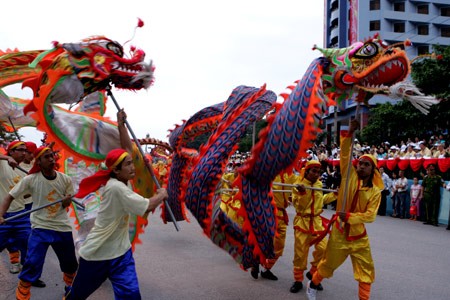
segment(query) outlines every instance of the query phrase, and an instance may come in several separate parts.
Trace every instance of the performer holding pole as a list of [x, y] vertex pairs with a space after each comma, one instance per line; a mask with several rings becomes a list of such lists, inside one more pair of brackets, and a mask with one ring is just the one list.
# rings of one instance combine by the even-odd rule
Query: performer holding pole
[[[126, 119], [126, 114], [125, 117], [122, 121], [118, 119], [118, 123], [122, 122], [122, 125], [126, 125], [126, 127], [132, 136], [133, 139], [136, 144], [139, 151], [141, 155], [144, 160], [146, 167], [150, 173], [157, 188], [160, 189], [161, 187], [150, 163], [145, 159], [145, 155], [140, 144], [131, 127]], [[167, 201], [168, 200], [164, 200], [164, 204], [177, 231], [179, 231], [179, 228], [175, 218], [171, 209]], [[111, 91], [111, 87], [109, 85], [106, 90], [107, 90], [107, 94], [110, 96], [116, 107], [119, 113], [122, 110], [119, 105]]]
[[377, 167], [377, 160], [373, 155], [365, 154], [359, 158], [356, 168], [351, 167], [347, 173], [347, 166], [352, 157], [351, 148], [354, 132], [359, 126], [359, 122], [353, 119], [348, 132], [341, 132], [341, 163], [342, 176], [343, 184], [348, 184], [348, 197], [349, 201], [345, 201], [345, 193], [339, 189], [336, 212], [339, 212], [333, 217], [332, 222], [338, 218], [345, 225], [340, 227], [339, 222], [334, 222], [333, 226], [324, 256], [312, 278], [308, 283], [306, 294], [309, 300], [316, 299], [317, 288], [322, 279], [332, 277], [334, 271], [350, 256], [352, 260], [355, 279], [359, 282], [359, 299], [365, 300], [370, 298], [370, 288], [375, 279], [375, 270], [369, 240], [364, 223], [369, 223], [375, 220], [381, 199], [381, 192], [384, 187], [382, 179]]
[[107, 279], [111, 281], [116, 299], [141, 299], [140, 292], [128, 230], [129, 213], [142, 216], [147, 214], [158, 206], [168, 197], [166, 190], [162, 188], [158, 189], [155, 195], [148, 199], [132, 191], [127, 185], [129, 180], [135, 176], [135, 167], [130, 153], [123, 149], [114, 149], [107, 154], [105, 163], [108, 169], [99, 171], [93, 175], [82, 180], [79, 187], [79, 191], [75, 197], [81, 198], [97, 190], [100, 186], [105, 185], [99, 210], [93, 229], [91, 230], [79, 251], [80, 259], [80, 266], [72, 288], [66, 295], [66, 300], [73, 299], [79, 300], [86, 299]]
[[16, 299], [30, 299], [31, 295], [30, 287], [42, 274], [46, 254], [49, 246], [53, 248], [58, 258], [66, 288], [71, 286], [78, 264], [75, 254], [75, 248], [73, 239], [71, 222], [65, 209], [71, 204], [70, 200], [74, 191], [70, 177], [55, 170], [55, 159], [53, 151], [47, 147], [40, 147], [34, 153], [35, 161], [31, 170], [9, 193], [4, 199], [0, 207], [0, 224], [4, 223], [4, 215], [13, 202], [23, 195], [30, 194], [35, 205], [40, 206], [54, 202], [58, 199], [62, 199], [60, 203], [48, 207], [34, 212], [31, 216], [31, 232], [28, 242], [28, 250], [24, 265], [19, 277], [19, 282], [16, 292]]

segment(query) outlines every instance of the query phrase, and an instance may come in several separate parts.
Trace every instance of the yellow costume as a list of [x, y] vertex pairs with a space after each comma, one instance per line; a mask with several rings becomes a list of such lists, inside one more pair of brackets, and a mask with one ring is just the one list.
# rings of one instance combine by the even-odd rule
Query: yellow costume
[[[221, 202], [220, 207], [223, 212], [232, 220], [238, 224], [242, 227], [243, 222], [243, 218], [237, 215], [237, 213], [241, 206], [241, 200], [233, 198], [237, 192], [229, 191], [222, 191]], [[233, 189], [232, 184], [235, 179], [235, 172], [227, 172], [222, 177], [222, 189]]]
[[[294, 219], [294, 234], [295, 238], [294, 247], [294, 256], [293, 265], [294, 281], [301, 282], [304, 278], [304, 272], [307, 268], [307, 262], [310, 244], [313, 240], [317, 238], [319, 234], [324, 232], [325, 228], [323, 224], [321, 215], [324, 205], [336, 200], [334, 193], [329, 193], [324, 196], [322, 191], [308, 189], [302, 194], [294, 187], [292, 197], [293, 204], [296, 210], [296, 215]], [[324, 254], [327, 242], [324, 238], [314, 245], [313, 258], [311, 262], [311, 267], [310, 274], [314, 273], [318, 265]], [[305, 187], [322, 188], [322, 182], [319, 180], [313, 183], [302, 176], [301, 176], [293, 183], [297, 185], [304, 185]], [[319, 161], [309, 161], [314, 162], [320, 167]]]
[[[275, 257], [272, 259], [267, 259], [264, 266], [267, 270], [271, 269], [278, 259], [283, 253], [285, 245], [286, 234], [288, 222], [288, 215], [286, 209], [289, 204], [289, 198], [290, 194], [283, 192], [273, 192], [273, 198], [275, 202], [277, 209], [277, 226], [276, 233], [274, 239], [274, 249]], [[295, 176], [293, 173], [290, 177], [286, 172], [283, 176], [277, 175], [273, 182], [278, 182], [290, 184], [295, 180]], [[272, 187], [273, 190], [282, 190], [287, 188], [277, 185], [274, 183]]]
[[341, 134], [341, 159], [340, 164], [342, 175], [342, 180], [341, 187], [348, 186], [348, 194], [344, 209], [344, 188], [340, 188], [338, 197], [336, 210], [347, 212], [345, 220], [343, 223], [338, 220], [334, 223], [323, 260], [319, 263], [317, 272], [314, 274], [312, 282], [315, 286], [324, 278], [328, 278], [332, 276], [334, 271], [350, 256], [352, 261], [354, 277], [359, 283], [359, 295], [360, 299], [369, 299], [370, 293], [370, 285], [375, 279], [375, 271], [369, 242], [364, 223], [370, 223], [375, 220], [381, 199], [381, 192], [384, 188], [381, 177], [376, 167], [377, 163], [376, 158], [370, 155], [364, 155], [359, 159], [365, 158], [370, 160], [374, 169], [373, 177], [371, 179], [372, 187], [362, 187], [363, 183], [358, 177], [355, 168], [350, 167], [350, 174], [348, 174], [348, 164], [350, 159], [351, 139], [350, 133]]

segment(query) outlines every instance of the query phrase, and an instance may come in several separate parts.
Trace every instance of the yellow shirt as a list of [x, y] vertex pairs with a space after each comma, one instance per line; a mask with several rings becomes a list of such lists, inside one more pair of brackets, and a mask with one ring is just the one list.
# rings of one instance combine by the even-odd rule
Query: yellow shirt
[[[314, 234], [319, 233], [325, 229], [322, 223], [322, 219], [320, 216], [323, 211], [323, 206], [337, 199], [334, 193], [329, 193], [324, 196], [322, 191], [316, 190], [306, 189], [305, 193], [301, 194], [298, 190], [294, 188], [292, 195], [293, 204], [297, 214], [294, 220], [294, 227], [302, 232]], [[303, 185], [306, 187], [322, 188], [322, 183], [319, 179], [313, 184], [305, 178], [299, 178], [293, 183], [296, 184]]]

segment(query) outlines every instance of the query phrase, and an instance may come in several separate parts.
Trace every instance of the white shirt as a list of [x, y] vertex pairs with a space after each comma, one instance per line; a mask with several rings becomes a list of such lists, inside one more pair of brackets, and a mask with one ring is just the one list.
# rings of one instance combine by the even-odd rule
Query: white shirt
[[79, 251], [79, 255], [86, 260], [107, 260], [116, 258], [126, 253], [131, 247], [129, 235], [129, 223], [130, 213], [136, 215], [144, 216], [149, 204], [149, 200], [132, 191], [129, 187], [122, 182], [114, 178], [110, 178], [105, 186], [95, 224], [81, 247]]

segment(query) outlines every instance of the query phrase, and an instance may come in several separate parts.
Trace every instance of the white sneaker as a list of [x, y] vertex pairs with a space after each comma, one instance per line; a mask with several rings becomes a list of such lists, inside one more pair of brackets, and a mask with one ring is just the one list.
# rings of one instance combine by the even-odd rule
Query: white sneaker
[[11, 264], [9, 271], [10, 273], [15, 274], [19, 273], [20, 272], [22, 267], [20, 263], [14, 263], [16, 264]]
[[316, 297], [317, 289], [314, 289], [310, 287], [311, 281], [310, 279], [307, 284], [306, 293], [308, 300], [316, 300]]

